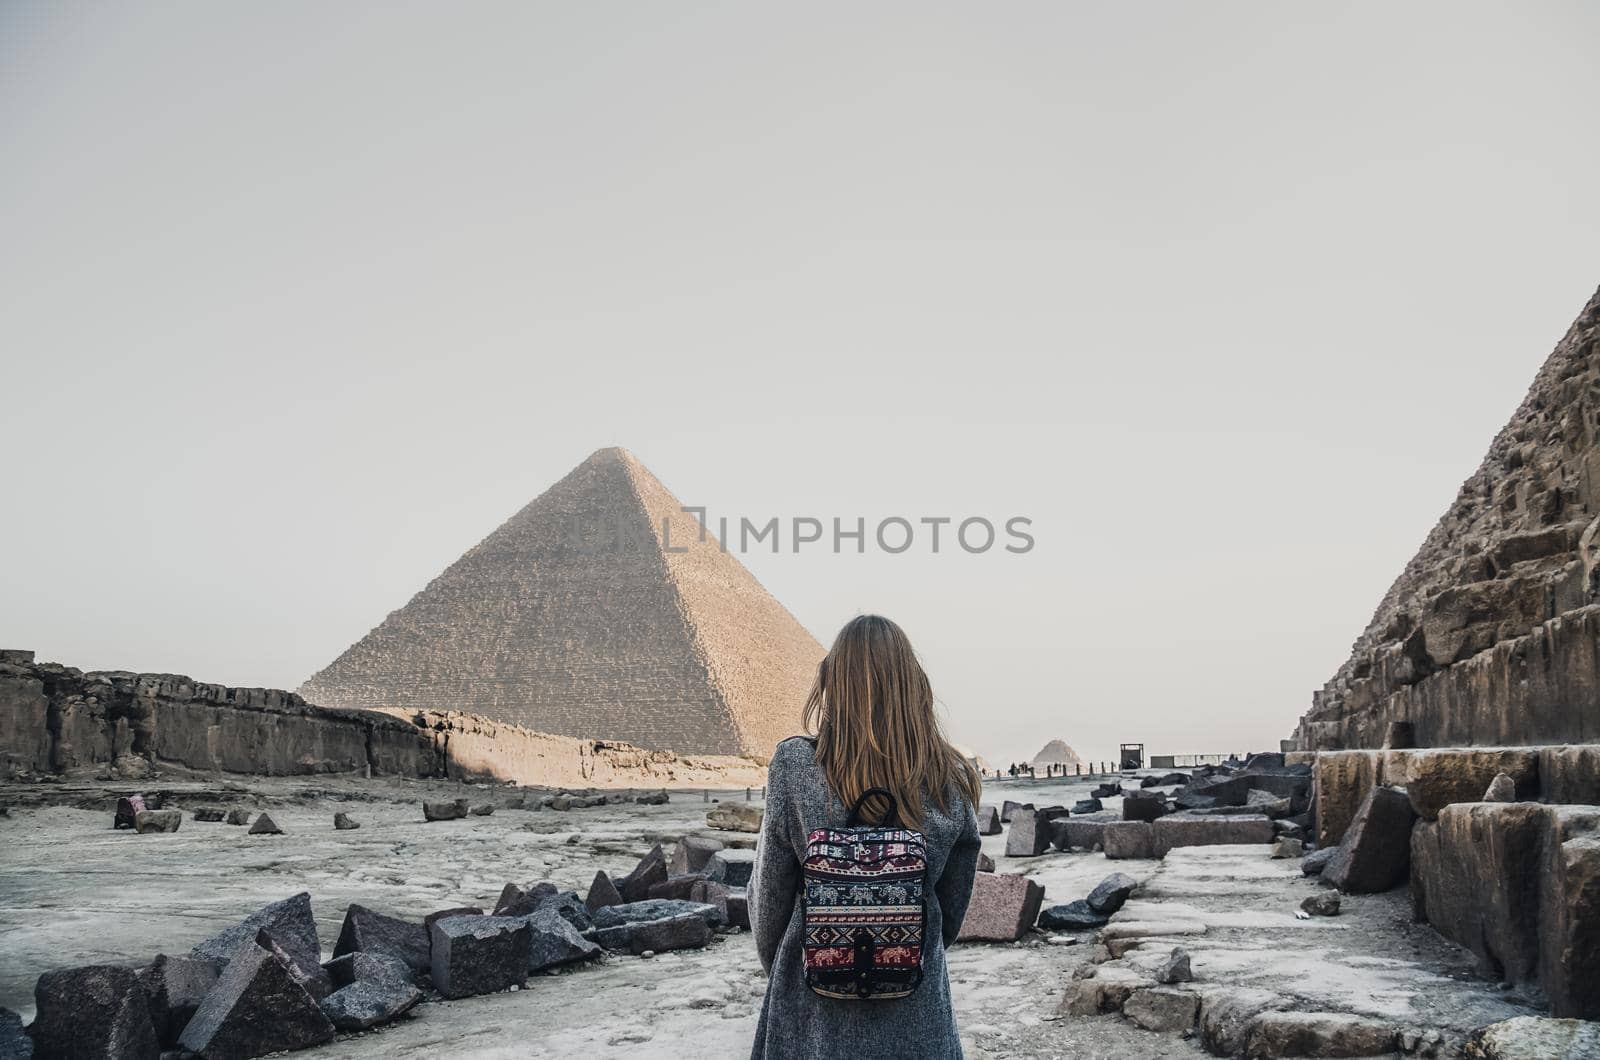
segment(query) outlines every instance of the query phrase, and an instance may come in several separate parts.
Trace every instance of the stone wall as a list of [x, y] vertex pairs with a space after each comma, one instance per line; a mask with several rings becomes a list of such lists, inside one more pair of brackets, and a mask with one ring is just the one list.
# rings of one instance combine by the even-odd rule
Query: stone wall
[[178, 675], [83, 671], [53, 663], [35, 664], [31, 652], [0, 651], [0, 779], [26, 774], [91, 772], [135, 778], [155, 768], [270, 776], [345, 774], [433, 779], [490, 779], [547, 786], [761, 786], [766, 771], [751, 758], [724, 756], [683, 756], [624, 744], [549, 735], [458, 712], [345, 710], [318, 707], [292, 692], [208, 684]]
[[1528, 395], [1451, 506], [1387, 593], [1347, 661], [1314, 698], [1289, 747], [1308, 750], [1381, 747], [1389, 721], [1411, 721], [1418, 745], [1594, 741], [1600, 733], [1600, 625], [1594, 606], [1600, 586], [1600, 297], [1593, 297], [1536, 376]]

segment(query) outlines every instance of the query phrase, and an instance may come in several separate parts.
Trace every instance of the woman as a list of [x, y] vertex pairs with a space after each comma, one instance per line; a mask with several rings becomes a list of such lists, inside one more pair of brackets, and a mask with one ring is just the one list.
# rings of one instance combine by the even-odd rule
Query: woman
[[[770, 765], [766, 806], [750, 893], [750, 911], [759, 957], [770, 976], [752, 1058], [961, 1058], [962, 1052], [950, 999], [943, 949], [956, 938], [970, 897], [981, 842], [975, 812], [981, 783], [970, 763], [942, 737], [934, 711], [930, 684], [901, 628], [887, 619], [867, 614], [845, 625], [822, 663], [804, 708], [804, 724], [816, 737], [796, 737], [780, 742]], [[874, 787], [892, 793], [897, 811], [891, 820], [882, 796], [872, 796], [864, 805], [866, 824], [913, 829], [925, 838], [927, 871], [923, 889], [925, 918], [921, 949], [921, 982], [909, 995], [891, 1000], [827, 998], [808, 988], [802, 952], [804, 936], [802, 863], [812, 829], [845, 827], [858, 798]]]

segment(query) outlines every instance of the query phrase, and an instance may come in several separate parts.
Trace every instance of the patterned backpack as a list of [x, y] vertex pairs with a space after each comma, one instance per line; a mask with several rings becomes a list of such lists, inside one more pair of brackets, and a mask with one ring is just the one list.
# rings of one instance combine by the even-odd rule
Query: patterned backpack
[[804, 890], [804, 963], [807, 986], [822, 996], [850, 1000], [889, 1000], [908, 996], [922, 980], [921, 958], [926, 915], [924, 896], [928, 866], [924, 835], [917, 831], [879, 826], [860, 826], [862, 805], [875, 794], [889, 801], [885, 823], [896, 819], [898, 808], [893, 794], [883, 788], [872, 788], [855, 802], [844, 829], [821, 828], [810, 831], [802, 867]]

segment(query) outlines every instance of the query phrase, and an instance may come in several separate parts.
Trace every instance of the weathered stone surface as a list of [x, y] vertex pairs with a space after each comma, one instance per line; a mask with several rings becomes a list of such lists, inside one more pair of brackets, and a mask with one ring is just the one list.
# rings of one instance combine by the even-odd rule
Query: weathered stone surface
[[695, 836], [684, 836], [677, 844], [669, 868], [669, 875], [687, 875], [704, 871], [706, 863], [713, 854], [725, 847], [723, 841], [714, 838]]
[[5, 1008], [0, 1008], [0, 1058], [7, 1060], [31, 1060], [34, 1054], [34, 1044], [24, 1027], [21, 1017], [17, 1013]]
[[1290, 1000], [1270, 991], [1248, 988], [1236, 988], [1230, 990], [1207, 993], [1202, 996], [1200, 1015], [1201, 1041], [1207, 1051], [1219, 1056], [1236, 1056], [1243, 1052], [1247, 1035], [1261, 1014], [1286, 1008]]
[[494, 812], [494, 806], [489, 803], [479, 803], [471, 806], [469, 810], [470, 814], [476, 816], [491, 816]]
[[413, 968], [400, 958], [378, 953], [355, 951], [336, 957], [323, 965], [328, 974], [331, 986], [336, 991], [362, 980], [389, 979], [410, 983], [413, 978]]
[[695, 889], [707, 882], [711, 882], [706, 874], [702, 872], [685, 875], [672, 875], [664, 882], [653, 885], [649, 888], [646, 899], [690, 900]]
[[1010, 800], [1005, 800], [1002, 805], [1001, 814], [1001, 820], [1005, 823], [1010, 823], [1016, 811], [1020, 809], [1032, 810], [1035, 808], [1033, 803], [1022, 803]]
[[604, 929], [632, 923], [642, 923], [688, 915], [698, 916], [714, 927], [722, 921], [714, 905], [687, 901], [660, 899], [648, 899], [641, 901], [606, 907], [596, 911], [593, 920], [594, 929]]
[[1093, 969], [1092, 973], [1083, 979], [1075, 979], [1068, 983], [1058, 1010], [1063, 1016], [1090, 1016], [1121, 1011], [1134, 992], [1155, 987], [1153, 981], [1127, 968], [1118, 965], [1106, 964]]
[[668, 875], [667, 860], [662, 846], [658, 842], [625, 878], [615, 882], [617, 889], [626, 901], [635, 902], [646, 898], [650, 887], [667, 879]]
[[313, 979], [326, 976], [321, 967], [321, 951], [309, 893], [302, 892], [287, 899], [266, 906], [252, 914], [239, 924], [193, 947], [189, 955], [196, 958], [224, 962], [231, 960], [242, 945], [254, 942], [260, 932], [265, 931], [286, 953], [302, 975]]
[[1037, 921], [1045, 889], [1034, 880], [1019, 875], [991, 873], [978, 873], [975, 877], [968, 909], [957, 941], [1011, 941], [1022, 937]]
[[534, 973], [592, 958], [600, 953], [601, 947], [596, 943], [584, 938], [577, 927], [561, 914], [555, 906], [549, 905], [526, 917], [531, 933], [529, 971]]
[[1151, 791], [1130, 791], [1123, 797], [1122, 810], [1122, 819], [1128, 821], [1152, 821], [1170, 811], [1164, 795]]
[[606, 906], [622, 904], [624, 900], [620, 893], [604, 870], [596, 872], [585, 899], [585, 906], [592, 913]]
[[979, 807], [977, 811], [980, 835], [996, 835], [1001, 834], [1003, 827], [998, 809], [993, 806], [986, 805]]
[[35, 985], [36, 1018], [29, 1029], [36, 1056], [43, 1060], [78, 1058], [157, 1060], [161, 1047], [152, 1021], [148, 999], [136, 973], [131, 969], [109, 966], [89, 966], [43, 973]]
[[555, 885], [547, 882], [542, 882], [525, 891], [515, 883], [506, 883], [492, 910], [491, 916], [524, 916], [530, 914], [547, 898], [554, 896], [557, 892]]
[[179, 831], [183, 818], [182, 811], [175, 810], [149, 810], [141, 811], [135, 815], [134, 829], [140, 834], [153, 833], [170, 833]]
[[189, 1051], [201, 1054], [208, 1060], [242, 1060], [284, 1050], [303, 1049], [332, 1039], [335, 1029], [312, 996], [299, 983], [290, 965], [269, 951], [247, 943], [238, 948], [180, 1036], [180, 1044]]
[[[624, 950], [636, 955], [649, 951], [657, 952], [702, 947], [711, 941], [714, 932], [708, 916], [695, 912], [685, 912], [658, 918], [638, 920], [626, 920], [602, 926], [598, 924], [588, 937], [607, 950]], [[610, 913], [627, 907], [608, 907], [600, 913]]]
[[1041, 855], [1050, 847], [1049, 819], [1037, 811], [1019, 808], [1013, 815], [1006, 837], [1005, 853], [1009, 857], [1029, 857]]
[[1486, 791], [1497, 775], [1506, 774], [1513, 779], [1517, 799], [1536, 799], [1539, 793], [1539, 752], [1535, 749], [1451, 749], [1414, 751], [1410, 757], [1408, 778], [1405, 786], [1417, 815], [1427, 820], [1434, 820], [1444, 805], [1482, 801]]
[[1157, 857], [1163, 857], [1174, 847], [1189, 846], [1250, 844], [1263, 844], [1273, 841], [1272, 822], [1264, 816], [1250, 815], [1235, 815], [1222, 817], [1196, 816], [1185, 813], [1177, 813], [1160, 818], [1151, 824], [1153, 853]]
[[1052, 846], [1062, 850], [1091, 850], [1094, 846], [1103, 842], [1103, 831], [1109, 821], [1115, 819], [1107, 815], [1097, 818], [1068, 818], [1052, 820], [1048, 825]]
[[1302, 857], [1304, 853], [1303, 843], [1298, 839], [1287, 837], [1280, 837], [1274, 843], [1271, 857], [1275, 859], [1293, 859]]
[[[1239, 775], [1195, 780], [1178, 795], [1212, 800], [1211, 805], [1220, 806], [1245, 806], [1251, 786], [1250, 777]], [[1179, 806], [1185, 805], [1180, 801]]]
[[[513, 516], [301, 688], [307, 699], [332, 706], [460, 709], [543, 732], [626, 741], [641, 748], [705, 754], [770, 755], [777, 742], [794, 734], [797, 710], [813, 680], [824, 649], [748, 572], [732, 550], [724, 550], [666, 488], [626, 450], [603, 448]], [[574, 529], [584, 541], [573, 548]]]
[[151, 1021], [160, 1044], [164, 1046], [175, 1045], [183, 1030], [205, 996], [216, 983], [223, 967], [221, 962], [184, 957], [171, 957], [159, 954], [153, 963], [137, 973], [147, 999]]
[[1333, 890], [1310, 895], [1301, 902], [1301, 910], [1313, 916], [1320, 916], [1329, 917], [1338, 915], [1341, 907], [1341, 900], [1339, 894]]
[[1404, 791], [1385, 787], [1374, 787], [1368, 794], [1337, 851], [1325, 866], [1322, 875], [1324, 880], [1346, 893], [1378, 893], [1399, 885], [1406, 879], [1410, 854], [1410, 835], [1415, 816], [1411, 803]]
[[394, 958], [402, 962], [416, 975], [428, 973], [431, 967], [429, 933], [427, 925], [381, 914], [358, 904], [352, 904], [348, 907], [333, 953], [336, 959], [355, 952]]
[[706, 865], [707, 875], [710, 879], [730, 887], [743, 887], [749, 884], [755, 862], [755, 851], [748, 849], [723, 849], [713, 854]]
[[226, 812], [220, 808], [212, 807], [201, 807], [193, 811], [193, 819], [198, 822], [213, 823], [221, 823], [225, 818]]
[[588, 930], [592, 925], [592, 917], [583, 900], [575, 891], [563, 891], [544, 895], [538, 899], [534, 912], [552, 911], [564, 918], [580, 932]]
[[707, 812], [706, 819], [708, 827], [721, 830], [754, 833], [760, 833], [763, 809], [751, 803], [726, 802], [717, 805]]
[[431, 949], [431, 935], [433, 923], [446, 918], [460, 916], [479, 916], [486, 915], [483, 909], [476, 907], [453, 907], [445, 909], [438, 910], [424, 916], [423, 925]]
[[1200, 1000], [1197, 994], [1184, 989], [1170, 986], [1154, 986], [1133, 990], [1122, 1006], [1122, 1013], [1129, 1020], [1145, 1030], [1164, 1033], [1183, 1033], [1192, 1029], [1197, 1022]]
[[[1600, 824], [1592, 818], [1575, 823], [1572, 815], [1555, 808], [1552, 841], [1547, 848], [1547, 869], [1543, 875], [1540, 902], [1540, 976], [1555, 1016], [1600, 1020], [1600, 834], [1593, 830]], [[1573, 834], [1579, 826], [1585, 833]]]
[[1245, 1035], [1244, 1054], [1246, 1058], [1311, 1057], [1369, 1057], [1391, 1054], [1397, 1047], [1397, 1029], [1391, 1025], [1343, 1013], [1291, 1011], [1266, 1011], [1252, 1020]]
[[1490, 802], [1512, 802], [1517, 801], [1515, 781], [1507, 774], [1498, 773], [1479, 801]]
[[1137, 880], [1125, 873], [1117, 872], [1105, 877], [1089, 894], [1086, 900], [1090, 909], [1108, 917], [1121, 909], [1127, 899], [1138, 886]]
[[469, 814], [470, 807], [469, 800], [461, 799], [451, 800], [423, 801], [424, 819], [431, 822], [461, 819]]
[[351, 817], [346, 812], [337, 812], [334, 817], [334, 826], [336, 830], [352, 830], [359, 829], [360, 824]]
[[525, 919], [484, 916], [459, 916], [435, 920], [431, 926], [431, 976], [434, 987], [445, 997], [454, 998], [497, 992], [524, 983], [530, 964], [532, 930]]
[[1548, 747], [1540, 748], [1539, 767], [1541, 794], [1544, 801], [1559, 805], [1600, 805], [1600, 744]]
[[980, 851], [978, 856], [977, 867], [977, 871], [982, 872], [992, 872], [996, 871], [996, 865], [992, 858], [987, 854]]
[[[686, 900], [694, 903], [712, 906], [719, 911], [723, 923], [735, 924], [729, 905], [730, 900], [735, 893], [743, 895], [747, 892], [744, 888], [732, 889], [722, 884], [706, 879], [695, 883], [687, 896]], [[748, 927], [748, 922], [737, 926]]]
[[230, 825], [239, 826], [249, 825], [252, 819], [252, 812], [242, 809], [232, 809], [226, 814], [225, 822]]
[[1600, 1055], [1600, 1023], [1570, 1019], [1521, 1016], [1490, 1025], [1476, 1032], [1468, 1043], [1464, 1055], [1473, 1060], [1587, 1060]]
[[[1084, 815], [1096, 813], [1104, 809], [1102, 801], [1098, 798], [1089, 798], [1076, 801], [1072, 809], [1072, 814]], [[1028, 814], [1020, 813], [1013, 816], [1012, 822], [1013, 828], [1019, 820], [1025, 818]]]
[[247, 834], [254, 835], [279, 835], [284, 833], [268, 813], [263, 812], [256, 819], [249, 829]]
[[1097, 912], [1091, 908], [1087, 900], [1079, 899], [1071, 902], [1044, 908], [1039, 914], [1037, 924], [1039, 928], [1047, 930], [1093, 930], [1105, 925], [1109, 919], [1109, 914]]
[[1156, 857], [1152, 823], [1134, 821], [1130, 822], [1108, 822], [1102, 826], [1100, 837], [1106, 859], [1148, 859]]
[[389, 1022], [408, 1011], [423, 1000], [423, 993], [407, 980], [379, 979], [366, 979], [354, 982], [336, 991], [321, 1001], [320, 1007], [334, 1027], [342, 1031], [363, 1030]]

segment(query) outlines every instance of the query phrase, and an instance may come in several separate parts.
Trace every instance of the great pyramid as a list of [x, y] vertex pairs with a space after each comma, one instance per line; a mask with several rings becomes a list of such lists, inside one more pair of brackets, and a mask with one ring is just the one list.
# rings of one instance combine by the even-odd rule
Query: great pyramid
[[298, 689], [309, 702], [332, 707], [400, 707], [466, 711], [547, 733], [623, 741], [650, 749], [693, 753], [768, 756], [778, 741], [801, 731], [800, 711], [824, 649], [690, 513], [625, 449], [600, 449], [441, 573], [429, 585]]

